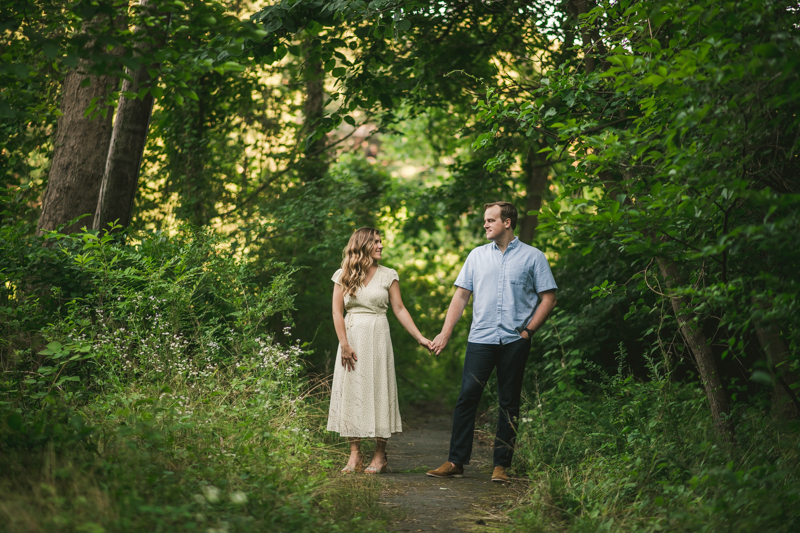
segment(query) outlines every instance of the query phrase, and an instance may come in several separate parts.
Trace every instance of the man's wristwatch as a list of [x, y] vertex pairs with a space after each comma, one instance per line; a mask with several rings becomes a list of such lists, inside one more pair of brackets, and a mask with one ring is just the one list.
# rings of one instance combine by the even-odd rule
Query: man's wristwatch
[[529, 338], [532, 338], [534, 331], [525, 327], [527, 328], [523, 328], [522, 332], [523, 331], [527, 332], [529, 336]]

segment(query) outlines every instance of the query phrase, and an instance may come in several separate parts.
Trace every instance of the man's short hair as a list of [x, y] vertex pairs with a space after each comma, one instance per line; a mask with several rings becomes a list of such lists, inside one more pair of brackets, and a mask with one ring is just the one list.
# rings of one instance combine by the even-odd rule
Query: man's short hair
[[515, 207], [512, 203], [501, 201], [484, 204], [484, 210], [494, 206], [499, 206], [501, 210], [501, 221], [503, 222], [508, 219], [512, 220], [511, 221], [511, 229], [514, 230], [516, 226], [518, 215], [517, 209]]

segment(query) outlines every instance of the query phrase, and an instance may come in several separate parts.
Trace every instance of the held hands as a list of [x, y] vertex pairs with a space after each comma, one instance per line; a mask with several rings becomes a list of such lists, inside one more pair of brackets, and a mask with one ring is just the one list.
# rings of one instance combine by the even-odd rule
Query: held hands
[[342, 346], [341, 351], [341, 357], [342, 365], [346, 371], [350, 371], [355, 369], [355, 362], [357, 361], [357, 357], [353, 349], [349, 346]]
[[431, 353], [433, 352], [432, 341], [429, 340], [423, 336], [420, 336], [417, 340], [419, 344], [425, 348]]
[[442, 352], [448, 343], [450, 336], [443, 333], [441, 333], [435, 337], [431, 344], [431, 349], [433, 354], [437, 356]]

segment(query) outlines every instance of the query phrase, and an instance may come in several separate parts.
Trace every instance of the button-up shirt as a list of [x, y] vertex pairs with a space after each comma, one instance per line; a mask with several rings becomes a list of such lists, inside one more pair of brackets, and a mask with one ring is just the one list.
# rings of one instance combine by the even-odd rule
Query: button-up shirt
[[474, 249], [469, 255], [454, 285], [473, 292], [473, 317], [468, 342], [484, 344], [506, 344], [521, 339], [520, 333], [529, 323], [539, 303], [539, 293], [557, 288], [547, 260], [541, 251], [514, 238], [503, 253], [496, 243], [492, 242]]

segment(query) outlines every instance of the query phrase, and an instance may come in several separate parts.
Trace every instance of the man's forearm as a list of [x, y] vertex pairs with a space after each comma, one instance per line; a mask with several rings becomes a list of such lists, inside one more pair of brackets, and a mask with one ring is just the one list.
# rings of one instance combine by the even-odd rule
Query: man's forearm
[[526, 328], [534, 332], [535, 332], [544, 324], [554, 308], [556, 304], [555, 294], [551, 294], [543, 297], [534, 314], [534, 315]]
[[449, 307], [441, 333], [448, 337], [451, 336], [457, 322], [463, 314], [472, 292], [459, 288], [454, 295]]

